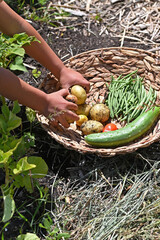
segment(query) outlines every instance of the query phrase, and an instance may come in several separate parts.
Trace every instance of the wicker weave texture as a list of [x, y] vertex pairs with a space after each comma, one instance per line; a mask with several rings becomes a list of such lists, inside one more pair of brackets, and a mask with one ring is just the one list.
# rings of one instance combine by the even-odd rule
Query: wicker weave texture
[[[65, 61], [65, 65], [81, 73], [90, 83], [90, 91], [87, 97], [86, 103], [93, 105], [95, 103], [103, 103], [107, 96], [107, 87], [106, 83], [110, 83], [111, 77], [113, 75], [116, 79], [120, 74], [125, 75], [138, 69], [137, 74], [144, 79], [145, 88], [148, 92], [150, 86], [157, 91], [157, 97], [156, 104], [159, 105], [160, 93], [159, 91], [160, 87], [160, 56], [157, 55], [150, 52], [139, 49], [112, 47], [113, 48], [97, 49], [79, 54]], [[85, 141], [80, 130], [76, 128], [75, 124], [71, 124], [70, 128], [65, 129], [61, 126], [54, 128], [44, 116], [37, 114], [37, 118], [41, 123], [42, 127], [46, 130], [51, 137], [64, 146], [69, 149], [78, 151], [83, 154], [87, 153], [96, 154], [102, 157], [110, 157], [119, 154], [123, 154], [133, 152], [139, 148], [146, 147], [160, 139], [160, 120], [158, 120], [154, 127], [144, 136], [129, 144], [124, 146], [113, 148], [98, 148], [89, 146]], [[59, 83], [52, 74], [48, 74], [40, 86], [40, 89], [48, 93], [59, 90], [60, 88]]]

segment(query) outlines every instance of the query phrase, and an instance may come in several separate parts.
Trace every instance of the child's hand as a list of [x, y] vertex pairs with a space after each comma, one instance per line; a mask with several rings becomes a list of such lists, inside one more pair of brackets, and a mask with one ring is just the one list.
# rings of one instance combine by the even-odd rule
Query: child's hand
[[90, 87], [90, 83], [79, 73], [71, 69], [64, 67], [63, 67], [60, 74], [60, 79], [61, 87], [67, 89], [68, 89], [72, 86], [78, 84], [76, 85], [80, 85], [85, 88], [86, 92], [89, 92]]
[[67, 120], [70, 120], [77, 121], [79, 118], [73, 111], [77, 110], [77, 105], [73, 103], [66, 100], [65, 99], [65, 95], [66, 97], [69, 93], [70, 92], [66, 89], [63, 89], [56, 92], [49, 94], [46, 95], [46, 101], [47, 105], [44, 110], [43, 114], [51, 121], [52, 125], [56, 126], [57, 124], [61, 123], [64, 127], [68, 128], [69, 126], [69, 124]]

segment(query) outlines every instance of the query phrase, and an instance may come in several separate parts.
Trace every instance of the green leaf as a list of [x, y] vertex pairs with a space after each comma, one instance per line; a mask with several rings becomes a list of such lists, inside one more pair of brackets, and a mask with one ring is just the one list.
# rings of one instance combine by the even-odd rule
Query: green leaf
[[16, 140], [14, 136], [9, 136], [7, 140], [2, 144], [4, 145], [1, 144], [0, 148], [5, 152], [6, 152], [12, 149], [14, 153], [15, 153], [15, 152], [17, 149], [22, 140], [22, 138], [17, 139]]
[[[36, 41], [40, 42], [33, 36], [29, 36], [25, 33], [17, 33], [19, 34], [16, 34], [12, 37], [8, 36], [4, 34], [0, 34], [0, 66], [4, 68], [7, 68], [10, 63], [10, 69], [13, 70], [27, 71], [27, 70], [23, 64], [23, 60], [25, 53], [25, 49], [22, 47], [25, 45], [31, 44], [31, 42]], [[17, 59], [15, 58], [18, 57]]]
[[12, 113], [16, 114], [20, 112], [21, 108], [18, 102], [19, 101], [15, 101], [14, 100], [13, 105]]
[[13, 146], [13, 148], [12, 148], [6, 152], [5, 152], [1, 150], [0, 151], [0, 162], [1, 164], [4, 163], [5, 165], [10, 157], [11, 155], [12, 157], [13, 153], [17, 148], [21, 141], [21, 139], [16, 139], [18, 140], [15, 140], [11, 142], [11, 146]]
[[30, 42], [36, 41], [41, 42], [39, 40], [34, 37], [36, 36], [29, 36], [25, 33], [17, 33], [19, 34], [14, 34], [13, 38], [15, 39], [17, 44], [21, 46], [28, 45], [32, 43]]
[[14, 179], [15, 181], [14, 182], [14, 186], [17, 188], [24, 187], [24, 176], [22, 175], [14, 175]]
[[6, 133], [7, 129], [7, 124], [5, 120], [3, 115], [1, 113], [0, 115], [0, 131], [2, 131], [2, 133]]
[[28, 234], [22, 234], [17, 237], [16, 240], [40, 240], [40, 239], [36, 234], [30, 233], [26, 233]]
[[24, 133], [23, 139], [25, 143], [25, 145], [29, 148], [30, 147], [34, 147], [35, 145], [35, 136], [33, 135], [29, 132], [28, 133]]
[[24, 134], [21, 139], [23, 140], [21, 142], [14, 153], [14, 157], [18, 159], [24, 156], [27, 152], [30, 147], [34, 147], [35, 145], [35, 137], [29, 133], [24, 133]]
[[19, 56], [22, 60], [23, 59], [25, 52], [25, 50], [21, 47], [17, 47], [17, 45], [15, 44], [13, 45], [12, 46], [12, 47], [8, 53], [8, 55], [13, 55], [11, 54], [18, 55], [18, 58]]
[[33, 121], [35, 121], [36, 116], [36, 112], [32, 109], [28, 107], [26, 107], [26, 114], [27, 118], [31, 124]]
[[34, 168], [37, 166], [35, 164], [31, 164], [27, 162], [28, 157], [23, 157], [25, 158], [21, 158], [18, 162], [15, 169], [13, 169], [13, 173], [15, 174], [19, 174]]
[[24, 177], [23, 175], [23, 180], [24, 186], [28, 192], [32, 193], [33, 191], [33, 187], [31, 181], [32, 178], [30, 177], [32, 176], [26, 175]]
[[12, 149], [7, 152], [2, 152], [4, 151], [0, 150], [0, 163], [3, 164], [1, 163], [6, 164], [9, 158], [13, 153], [13, 150]]
[[71, 234], [65, 233], [59, 233], [56, 239], [57, 240], [59, 240], [63, 238], [65, 239], [69, 239], [70, 235]]
[[2, 221], [5, 222], [9, 221], [12, 217], [14, 213], [15, 209], [15, 203], [13, 197], [9, 194], [5, 196], [3, 196], [4, 206], [4, 211]]
[[17, 56], [13, 62], [13, 64], [12, 62], [9, 66], [10, 69], [14, 71], [17, 70], [25, 72], [29, 72], [28, 71], [24, 65], [23, 66], [23, 61], [22, 57], [18, 56]]
[[40, 157], [39, 157], [32, 156], [28, 158], [28, 163], [33, 164], [37, 165], [36, 166], [35, 168], [31, 170], [32, 176], [34, 178], [40, 178], [44, 177], [47, 173], [48, 171], [48, 167], [45, 161]]
[[6, 121], [8, 121], [9, 115], [9, 111], [10, 113], [9, 107], [5, 104], [3, 104], [1, 108], [3, 114]]
[[39, 227], [42, 228], [46, 229], [46, 227], [41, 224], [43, 223], [39, 223]]
[[51, 224], [50, 222], [46, 217], [43, 222], [45, 230], [46, 229], [49, 233], [51, 230], [51, 226], [53, 225], [53, 221]]
[[36, 78], [40, 77], [41, 73], [42, 72], [36, 69], [33, 69], [32, 71], [32, 75]]
[[56, 226], [51, 233], [50, 231], [50, 236], [54, 236], [58, 234], [59, 230]]
[[17, 43], [19, 44], [24, 41], [26, 41], [27, 38], [28, 40], [28, 35], [24, 32], [20, 33], [18, 33], [17, 35], [17, 33], [13, 35], [14, 42], [16, 40]]
[[9, 115], [9, 119], [7, 123], [7, 130], [9, 131], [13, 130], [18, 127], [20, 126], [22, 121], [20, 117], [16, 116], [15, 114], [10, 111]]
[[22, 140], [22, 138], [18, 138], [18, 139], [13, 138], [13, 140], [10, 136], [11, 141], [9, 147], [10, 145], [10, 149], [11, 147], [13, 151], [15, 151], [21, 142]]

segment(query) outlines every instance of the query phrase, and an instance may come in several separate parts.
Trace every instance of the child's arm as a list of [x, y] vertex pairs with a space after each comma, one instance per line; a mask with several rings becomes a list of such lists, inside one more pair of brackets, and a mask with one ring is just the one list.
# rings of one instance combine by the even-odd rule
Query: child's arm
[[62, 87], [64, 88], [68, 88], [76, 83], [85, 87], [88, 92], [89, 88], [89, 82], [85, 79], [82, 76], [82, 75], [70, 69], [66, 68], [62, 62], [53, 51], [49, 46], [39, 34], [31, 25], [16, 13], [3, 1], [1, 2], [0, 3], [0, 31], [10, 36], [11, 36], [16, 33], [26, 32], [28, 35], [35, 36], [40, 42], [41, 43], [35, 42], [31, 43], [31, 45], [25, 47], [26, 53], [35, 59], [41, 64], [54, 74], [60, 81]]
[[23, 81], [7, 69], [0, 68], [0, 94], [12, 100], [17, 100], [23, 105], [27, 106], [40, 112], [46, 116], [52, 115], [56, 119], [52, 123], [56, 125], [59, 121], [64, 127], [68, 127], [69, 125], [67, 121], [68, 119], [77, 120], [79, 119], [77, 115], [71, 111], [77, 109], [77, 105], [73, 103], [66, 101], [64, 97], [68, 94], [68, 88], [74, 84], [78, 84], [86, 87], [87, 91], [89, 90], [89, 82], [80, 74], [72, 69], [66, 68], [62, 62], [38, 33], [31, 25], [12, 10], [5, 2], [0, 0], [0, 31], [10, 36], [14, 35], [16, 33], [26, 32], [29, 35], [35, 36], [41, 43], [33, 42], [30, 46], [26, 46], [25, 49], [27, 54], [34, 58], [55, 75], [59, 80], [63, 89], [55, 93], [47, 94], [38, 89], [35, 88]]
[[11, 100], [18, 100], [18, 102], [22, 104], [38, 111], [47, 117], [48, 117], [53, 114], [53, 123], [56, 125], [59, 121], [64, 127], [68, 127], [69, 125], [66, 119], [70, 119], [77, 120], [79, 119], [77, 115], [70, 110], [77, 110], [77, 105], [73, 103], [67, 101], [63, 98], [68, 94], [68, 89], [63, 89], [57, 92], [49, 94], [47, 94], [40, 90], [31, 86], [19, 78], [10, 71], [6, 69], [0, 68], [0, 94], [6, 97]]

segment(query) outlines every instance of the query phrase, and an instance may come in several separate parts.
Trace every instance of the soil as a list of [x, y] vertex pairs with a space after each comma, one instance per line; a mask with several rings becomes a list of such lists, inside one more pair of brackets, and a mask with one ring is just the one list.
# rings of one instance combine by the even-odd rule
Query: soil
[[[144, 149], [140, 149], [136, 152], [128, 154], [117, 156], [110, 158], [101, 158], [94, 155], [88, 155], [90, 154], [83, 155], [75, 151], [69, 150], [65, 148], [53, 139], [44, 131], [40, 125], [36, 123], [33, 127], [33, 132], [36, 139], [36, 145], [34, 154], [44, 158], [49, 167], [49, 176], [54, 176], [58, 173], [59, 178], [63, 178], [66, 182], [68, 178], [72, 180], [77, 179], [81, 183], [88, 178], [87, 174], [93, 170], [98, 169], [104, 169], [110, 178], [118, 176], [115, 166], [118, 168], [122, 175], [127, 169], [134, 172], [137, 169], [144, 170], [150, 166], [144, 159], [155, 161], [157, 161], [160, 154], [159, 143], [155, 143]], [[87, 29], [86, 19], [81, 17], [77, 17], [76, 21], [70, 22], [66, 22], [68, 26], [75, 24], [74, 27], [63, 28], [63, 27], [57, 29], [45, 23], [32, 22], [32, 24], [48, 43], [55, 52], [63, 61], [74, 55], [90, 50], [100, 48], [104, 48], [116, 46], [120, 47], [120, 37], [113, 37], [110, 33], [99, 35], [101, 28], [101, 24], [93, 21], [91, 24], [89, 33]], [[32, 85], [38, 87], [40, 83], [46, 76], [48, 71], [38, 63], [26, 55], [25, 63], [38, 69], [42, 72], [41, 76], [37, 79], [34, 79], [31, 73], [32, 69], [28, 67], [28, 72], [23, 74], [18, 74], [22, 79]], [[4, 239], [15, 239], [19, 233], [20, 225], [24, 224], [21, 218], [19, 221], [18, 215], [6, 228]], [[151, 46], [127, 40], [125, 40], [123, 46], [143, 49], [148, 50]], [[24, 201], [26, 194], [20, 190], [16, 195], [17, 204]], [[47, 177], [40, 181], [43, 186], [50, 186], [50, 177]], [[26, 225], [26, 232], [30, 230]], [[26, 123], [23, 127], [29, 127]], [[22, 114], [24, 110], [22, 106]], [[25, 121], [25, 118], [23, 114], [22, 115]], [[31, 207], [34, 208], [34, 203]]]

